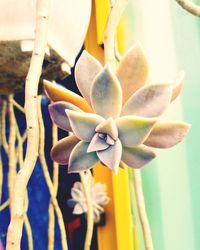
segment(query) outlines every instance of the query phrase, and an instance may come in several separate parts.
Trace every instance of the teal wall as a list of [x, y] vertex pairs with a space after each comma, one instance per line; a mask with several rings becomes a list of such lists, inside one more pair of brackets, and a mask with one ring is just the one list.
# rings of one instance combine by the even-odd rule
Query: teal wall
[[[147, 211], [151, 227], [155, 250], [200, 250], [200, 145], [200, 19], [186, 12], [174, 1], [157, 1], [141, 0], [139, 1], [130, 1], [126, 14], [127, 28], [125, 32], [126, 36], [126, 46], [129, 47], [135, 40], [141, 40], [152, 59], [154, 55], [160, 57], [160, 62], [163, 66], [159, 66], [158, 73], [159, 77], [163, 75], [163, 80], [168, 77], [172, 79], [174, 72], [183, 69], [185, 72], [185, 84], [181, 98], [178, 99], [167, 112], [166, 119], [182, 120], [186, 121], [192, 125], [189, 133], [183, 142], [171, 149], [163, 150], [157, 150], [158, 158], [142, 170], [143, 184]], [[155, 58], [153, 65], [154, 70], [158, 63]], [[147, 12], [149, 16], [149, 27], [146, 18]], [[153, 5], [152, 9], [149, 9], [148, 4]], [[168, 7], [162, 7], [162, 3]], [[169, 66], [165, 65], [166, 60]]]

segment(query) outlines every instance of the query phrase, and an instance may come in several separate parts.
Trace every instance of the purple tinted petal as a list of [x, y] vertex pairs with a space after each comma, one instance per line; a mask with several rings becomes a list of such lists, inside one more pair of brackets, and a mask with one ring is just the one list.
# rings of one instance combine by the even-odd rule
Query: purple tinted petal
[[53, 103], [48, 106], [49, 110], [50, 116], [53, 122], [60, 128], [67, 131], [72, 131], [69, 120], [65, 112], [65, 109], [68, 109], [81, 112], [83, 111], [74, 105], [73, 104], [62, 101], [60, 101], [58, 102]]
[[182, 122], [177, 122], [173, 121], [175, 122], [161, 122], [156, 124], [153, 128], [149, 136], [145, 142], [143, 143], [146, 145], [151, 147], [162, 148], [169, 148], [181, 142], [189, 130], [190, 126], [189, 124]]
[[172, 85], [170, 84], [156, 84], [152, 85], [146, 86], [136, 92], [129, 99], [125, 104], [122, 111], [121, 116], [130, 115], [134, 115], [146, 117], [157, 117], [161, 115], [166, 109], [170, 102], [172, 94]]
[[143, 50], [140, 44], [138, 43], [137, 43], [125, 53], [117, 69], [117, 76], [120, 81], [122, 87], [123, 93], [123, 102], [125, 103], [134, 92], [143, 86], [146, 82], [148, 75], [148, 63]]
[[100, 63], [91, 55], [86, 51], [84, 50], [76, 64], [75, 71], [75, 77], [76, 83], [81, 93], [90, 105], [90, 92], [91, 86], [95, 77], [102, 69], [102, 67]]
[[74, 147], [79, 141], [79, 139], [73, 135], [71, 135], [58, 141], [55, 146], [51, 149], [51, 158], [58, 163], [62, 165], [67, 165], [69, 160], [69, 155], [70, 157], [71, 152]]

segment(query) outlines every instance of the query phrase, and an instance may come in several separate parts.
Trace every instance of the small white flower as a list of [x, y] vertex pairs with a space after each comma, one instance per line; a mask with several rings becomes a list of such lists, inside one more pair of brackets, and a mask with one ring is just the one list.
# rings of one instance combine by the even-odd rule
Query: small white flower
[[[102, 206], [107, 204], [109, 202], [109, 198], [107, 197], [106, 190], [106, 185], [101, 183], [95, 183], [92, 179], [91, 188], [91, 196], [93, 204], [94, 220], [96, 222], [100, 221], [100, 215], [104, 212], [104, 208]], [[67, 201], [69, 207], [73, 207], [73, 214], [80, 214], [87, 213], [88, 208], [84, 191], [83, 186], [81, 182], [75, 182], [71, 190], [71, 196], [72, 198]]]

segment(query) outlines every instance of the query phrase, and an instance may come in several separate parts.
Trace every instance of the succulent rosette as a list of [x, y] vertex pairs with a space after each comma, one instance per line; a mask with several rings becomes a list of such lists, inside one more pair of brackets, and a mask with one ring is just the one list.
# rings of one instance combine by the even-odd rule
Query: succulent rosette
[[[90, 192], [91, 190], [91, 197], [93, 206], [94, 220], [96, 222], [100, 221], [100, 216], [104, 211], [104, 210], [103, 206], [109, 203], [109, 199], [106, 193], [106, 185], [103, 184], [98, 182], [96, 184], [92, 179], [91, 187]], [[72, 198], [67, 201], [68, 206], [73, 208], [73, 214], [77, 215], [87, 213], [88, 210], [87, 203], [85, 195], [83, 186], [81, 182], [75, 182], [71, 190], [71, 196]]]
[[91, 168], [99, 161], [117, 174], [119, 167], [125, 164], [133, 168], [140, 168], [150, 161], [156, 156], [152, 148], [168, 148], [173, 146], [180, 142], [188, 131], [189, 125], [183, 122], [173, 121], [168, 122], [160, 121], [160, 117], [164, 112], [168, 106], [179, 94], [182, 88], [183, 82], [183, 75], [180, 75], [173, 84], [166, 84], [162, 83], [152, 84], [146, 84], [148, 73], [148, 62], [140, 45], [136, 44], [130, 50], [126, 52], [118, 66], [116, 72], [112, 71], [111, 67], [107, 63], [104, 67], [91, 55], [84, 50], [75, 67], [75, 77], [76, 83], [83, 97], [80, 96], [56, 84], [44, 81], [45, 90], [47, 94], [53, 102], [49, 107], [50, 115], [53, 122], [60, 128], [73, 133], [69, 136], [59, 141], [52, 149], [51, 153], [52, 159], [61, 164], [68, 164], [68, 169], [69, 173], [84, 171]]

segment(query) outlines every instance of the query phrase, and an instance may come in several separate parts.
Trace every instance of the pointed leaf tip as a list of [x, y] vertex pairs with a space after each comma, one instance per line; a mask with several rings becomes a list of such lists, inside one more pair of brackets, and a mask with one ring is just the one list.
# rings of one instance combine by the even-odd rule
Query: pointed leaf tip
[[75, 105], [76, 106], [82, 110], [88, 112], [92, 112], [92, 110], [88, 103], [80, 96], [71, 91], [56, 83], [53, 83], [49, 81], [45, 80], [44, 79], [43, 83], [45, 91], [48, 97], [54, 102], [61, 101], [65, 101]]
[[117, 69], [117, 76], [121, 84], [123, 93], [123, 102], [125, 103], [134, 92], [143, 86], [146, 82], [148, 75], [148, 62], [146, 58], [145, 54], [141, 45], [138, 41], [134, 46], [129, 49], [123, 56], [121, 61]]
[[122, 103], [122, 92], [121, 87], [119, 81], [116, 76], [112, 71], [110, 66], [107, 64], [103, 69], [96, 77], [91, 88], [91, 103], [93, 108], [95, 112], [105, 118], [113, 117], [114, 118], [118, 117], [121, 111]]
[[147, 118], [135, 116], [124, 116], [117, 119], [116, 118], [116, 122], [119, 134], [119, 138], [121, 141], [123, 146], [130, 147], [134, 147], [142, 143], [146, 139], [153, 127], [157, 119], [153, 118]]
[[50, 115], [52, 122], [53, 122], [60, 128], [67, 131], [72, 131], [70, 124], [70, 123], [67, 116], [65, 112], [65, 109], [68, 109], [77, 111], [81, 112], [83, 111], [74, 105], [73, 104], [61, 101], [58, 102], [52, 103], [48, 106], [48, 107]]
[[89, 143], [81, 141], [74, 147], [74, 148], [70, 156], [69, 161], [68, 169], [68, 173], [76, 173], [87, 170], [93, 167], [98, 161], [99, 160], [95, 152], [87, 153], [87, 149], [89, 145]]
[[173, 85], [173, 90], [171, 100], [171, 102], [175, 100], [180, 94], [183, 88], [184, 83], [184, 79], [185, 75], [184, 71], [181, 71], [178, 75]]
[[165, 111], [169, 104], [171, 99], [172, 93], [172, 85], [170, 84], [153, 84], [144, 87], [135, 92], [124, 105], [121, 116], [122, 115], [134, 115], [146, 117], [157, 117], [159, 116]]
[[62, 165], [67, 165], [69, 160], [69, 157], [72, 151], [75, 146], [79, 141], [79, 139], [73, 135], [71, 135], [58, 141], [55, 145], [51, 150], [51, 158], [56, 162]]
[[85, 50], [84, 50], [81, 55], [79, 59], [76, 64], [75, 71], [75, 77], [76, 83], [81, 93], [89, 104], [90, 104], [90, 91], [93, 81], [96, 76], [102, 69], [102, 65], [91, 55]]

